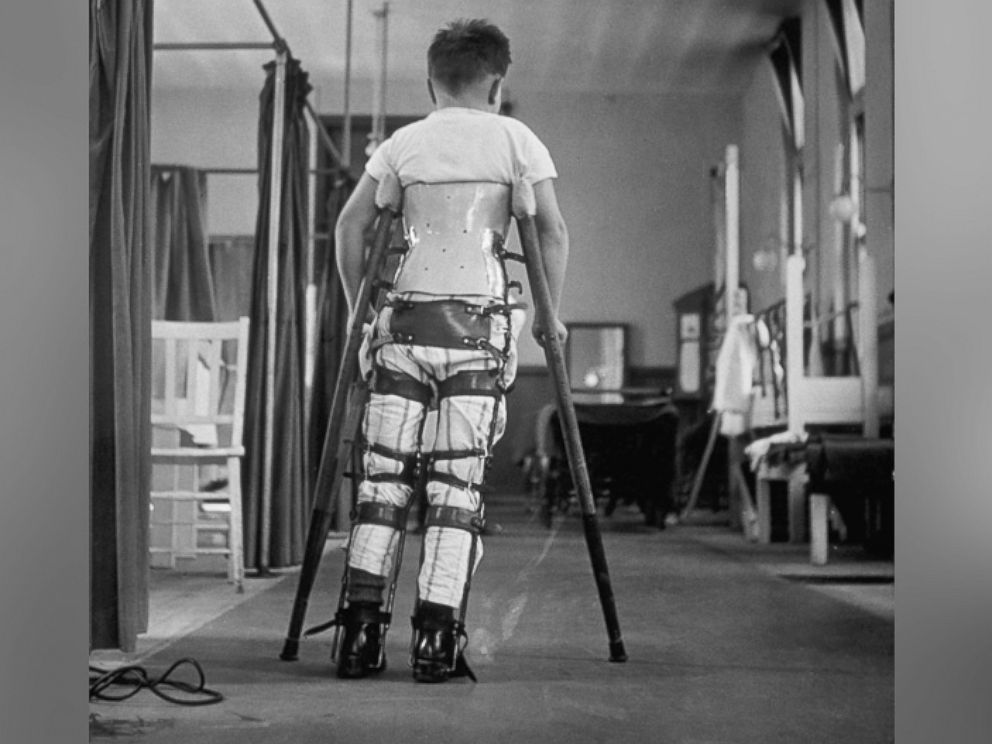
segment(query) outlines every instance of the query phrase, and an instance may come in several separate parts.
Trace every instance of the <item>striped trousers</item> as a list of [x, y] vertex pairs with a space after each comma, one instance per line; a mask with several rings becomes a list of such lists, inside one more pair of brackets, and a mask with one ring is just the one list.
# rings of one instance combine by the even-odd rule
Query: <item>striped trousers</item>
[[[430, 402], [392, 393], [371, 393], [362, 419], [364, 477], [358, 488], [358, 505], [367, 502], [407, 508], [414, 488], [403, 475], [409, 456], [419, 453], [427, 471], [426, 496], [430, 506], [455, 507], [480, 514], [483, 506], [478, 487], [483, 481], [492, 450], [505, 431], [506, 413], [503, 391], [515, 378], [517, 361], [516, 340], [525, 315], [522, 310], [490, 316], [489, 349], [439, 347], [395, 342], [376, 343], [390, 336], [390, 314], [386, 308], [368, 330], [362, 350], [363, 372], [387, 371], [394, 379], [413, 380], [434, 392]], [[418, 599], [459, 608], [466, 599], [466, 587], [483, 554], [479, 536], [460, 528], [428, 525], [424, 536], [418, 580]], [[358, 524], [353, 527], [348, 556], [348, 567], [384, 577], [392, 575], [400, 531], [384, 524]], [[488, 372], [500, 386], [490, 394], [443, 394], [447, 380], [465, 372]]]

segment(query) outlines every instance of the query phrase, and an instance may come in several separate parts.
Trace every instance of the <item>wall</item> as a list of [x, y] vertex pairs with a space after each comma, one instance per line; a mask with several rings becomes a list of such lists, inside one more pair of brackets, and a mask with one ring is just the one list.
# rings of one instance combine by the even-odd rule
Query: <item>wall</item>
[[[701, 96], [616, 96], [597, 94], [550, 94], [518, 101], [513, 113], [532, 127], [551, 149], [560, 173], [557, 189], [562, 210], [569, 228], [571, 247], [568, 277], [560, 313], [566, 321], [617, 321], [631, 324], [630, 363], [635, 366], [667, 366], [675, 364], [674, 314], [671, 303], [679, 296], [712, 279], [713, 235], [708, 172], [728, 143], [736, 140], [740, 110], [739, 101]], [[521, 350], [523, 363], [539, 363], [542, 358], [537, 345], [528, 342]]]

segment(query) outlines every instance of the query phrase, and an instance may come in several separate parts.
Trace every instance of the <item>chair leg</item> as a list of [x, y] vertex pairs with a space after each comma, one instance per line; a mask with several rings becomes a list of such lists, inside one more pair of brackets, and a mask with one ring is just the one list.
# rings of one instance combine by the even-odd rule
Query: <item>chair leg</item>
[[756, 509], [757, 513], [756, 538], [757, 542], [766, 544], [771, 542], [771, 504], [770, 481], [763, 472], [759, 471], [756, 484]]
[[812, 493], [809, 498], [810, 508], [810, 560], [813, 565], [827, 565], [829, 554], [829, 519], [830, 497], [825, 494]]
[[244, 559], [242, 522], [241, 458], [231, 457], [227, 461], [229, 488], [230, 515], [229, 536], [229, 561], [228, 570], [229, 580], [234, 583], [238, 593], [243, 592], [244, 566]]
[[807, 512], [807, 501], [806, 488], [807, 480], [805, 468], [795, 468], [789, 473], [788, 484], [789, 516], [789, 542], [794, 544], [807, 542], [809, 538], [807, 532], [808, 519]]

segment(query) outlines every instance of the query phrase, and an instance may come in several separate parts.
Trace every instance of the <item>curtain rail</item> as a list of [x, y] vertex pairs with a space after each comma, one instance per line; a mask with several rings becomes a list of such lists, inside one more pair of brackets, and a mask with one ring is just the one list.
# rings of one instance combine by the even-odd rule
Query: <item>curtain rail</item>
[[153, 44], [153, 51], [178, 51], [201, 50], [272, 50], [275, 46], [275, 42], [165, 42]]
[[[193, 166], [194, 170], [211, 175], [254, 175], [258, 173], [258, 169], [247, 167], [242, 168], [232, 167], [217, 167], [197, 168]], [[316, 175], [340, 173], [341, 168], [314, 168], [307, 171], [311, 174]], [[170, 166], [154, 164], [155, 166], [167, 170]], [[173, 166], [178, 168], [179, 166]]]

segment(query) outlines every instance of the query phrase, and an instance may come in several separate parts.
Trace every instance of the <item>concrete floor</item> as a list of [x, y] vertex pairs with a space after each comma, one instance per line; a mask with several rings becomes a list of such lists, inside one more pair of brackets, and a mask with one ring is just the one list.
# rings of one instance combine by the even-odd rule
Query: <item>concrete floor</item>
[[[179, 659], [191, 656], [203, 667], [207, 686], [225, 695], [220, 704], [197, 707], [176, 706], [145, 690], [125, 702], [90, 702], [90, 739], [157, 743], [352, 742], [500, 742], [662, 742], [674, 744], [849, 742], [855, 744], [893, 742], [893, 563], [869, 560], [858, 548], [839, 548], [828, 567], [809, 566], [806, 545], [754, 545], [722, 525], [677, 525], [661, 531], [645, 527], [639, 514], [622, 508], [600, 521], [628, 662], [610, 664], [605, 626], [578, 515], [560, 517], [551, 529], [544, 528], [519, 497], [489, 498], [488, 518], [502, 530], [486, 539], [486, 554], [475, 579], [467, 623], [470, 631], [468, 658], [480, 682], [459, 679], [439, 686], [413, 683], [406, 661], [419, 539], [411, 537], [394, 608], [396, 620], [387, 641], [388, 668], [375, 679], [338, 681], [329, 660], [331, 633], [303, 640], [298, 662], [279, 661], [296, 587], [296, 571], [265, 579], [249, 578], [246, 594], [237, 596], [221, 577], [155, 577], [150, 630], [131, 657], [94, 654], [91, 663], [108, 667], [124, 662], [139, 663], [155, 676]], [[307, 628], [333, 615], [344, 553], [330, 542], [308, 610]]]

